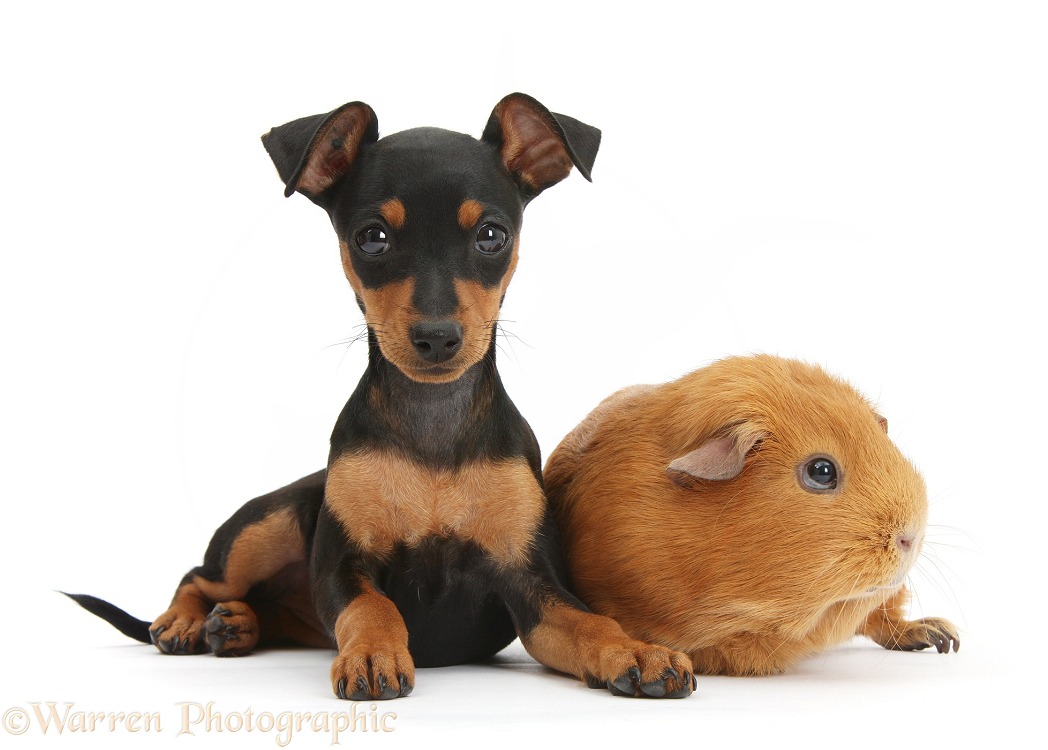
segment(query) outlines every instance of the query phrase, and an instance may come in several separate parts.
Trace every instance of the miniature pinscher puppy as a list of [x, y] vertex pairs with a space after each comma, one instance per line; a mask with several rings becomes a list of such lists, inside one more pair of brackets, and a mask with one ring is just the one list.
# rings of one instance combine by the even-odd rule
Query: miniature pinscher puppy
[[338, 238], [343, 269], [368, 326], [369, 365], [334, 426], [327, 469], [247, 503], [217, 530], [200, 565], [184, 577], [169, 609], [149, 625], [94, 597], [76, 595], [75, 600], [138, 640], [151, 641], [165, 654], [241, 655], [261, 644], [293, 643], [337, 648], [330, 681], [337, 696], [355, 700], [406, 697], [414, 687], [415, 667], [459, 664], [489, 658], [518, 637], [537, 661], [621, 696], [685, 697], [695, 689], [691, 663], [684, 654], [629, 638], [613, 620], [592, 613], [565, 588], [564, 564], [543, 489], [539, 445], [503, 387], [495, 365], [496, 321], [517, 262], [523, 209], [537, 194], [568, 177], [573, 165], [587, 180], [599, 145], [600, 131], [517, 93], [496, 104], [480, 139], [435, 128], [419, 128], [379, 138], [375, 112], [358, 101], [275, 128], [262, 139], [290, 195], [299, 192], [327, 211]]

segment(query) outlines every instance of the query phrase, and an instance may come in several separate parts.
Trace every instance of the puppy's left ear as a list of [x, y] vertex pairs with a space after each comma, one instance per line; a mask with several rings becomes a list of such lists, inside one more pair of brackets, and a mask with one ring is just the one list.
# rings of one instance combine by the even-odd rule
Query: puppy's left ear
[[501, 100], [494, 108], [482, 136], [482, 140], [494, 144], [499, 150], [504, 164], [529, 198], [534, 196], [567, 177], [573, 164], [587, 180], [591, 180], [590, 173], [600, 144], [601, 134], [600, 130], [568, 116], [550, 112], [545, 106], [526, 94], [514, 93]]

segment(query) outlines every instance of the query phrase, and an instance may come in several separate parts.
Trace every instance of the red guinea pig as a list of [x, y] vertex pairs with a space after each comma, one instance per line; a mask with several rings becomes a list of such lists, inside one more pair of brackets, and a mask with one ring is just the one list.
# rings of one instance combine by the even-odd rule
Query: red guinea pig
[[917, 650], [934, 646], [941, 654], [960, 647], [956, 628], [944, 618], [906, 619], [906, 578], [921, 550], [929, 510], [923, 478], [886, 435], [886, 422], [855, 389], [811, 364], [767, 355], [727, 358], [665, 385], [628, 387], [605, 400], [567, 436], [549, 458], [544, 474], [547, 493], [560, 527], [573, 591], [593, 610], [616, 619], [630, 636], [689, 653], [697, 673], [751, 675], [781, 672], [801, 658], [860, 634], [891, 650]]

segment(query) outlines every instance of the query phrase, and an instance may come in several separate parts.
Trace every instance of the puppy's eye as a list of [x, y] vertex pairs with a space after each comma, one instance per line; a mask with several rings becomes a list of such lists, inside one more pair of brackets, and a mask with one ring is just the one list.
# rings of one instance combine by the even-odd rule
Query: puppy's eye
[[385, 231], [380, 226], [370, 226], [360, 231], [356, 236], [355, 240], [358, 247], [364, 254], [371, 256], [377, 256], [387, 251], [390, 245]]
[[815, 492], [824, 492], [836, 489], [838, 484], [838, 469], [833, 461], [825, 457], [815, 457], [800, 467], [800, 478], [806, 488]]
[[476, 249], [480, 252], [487, 255], [493, 255], [499, 253], [506, 245], [508, 241], [508, 235], [506, 231], [496, 225], [490, 224], [486, 224], [482, 226], [478, 232], [475, 244]]

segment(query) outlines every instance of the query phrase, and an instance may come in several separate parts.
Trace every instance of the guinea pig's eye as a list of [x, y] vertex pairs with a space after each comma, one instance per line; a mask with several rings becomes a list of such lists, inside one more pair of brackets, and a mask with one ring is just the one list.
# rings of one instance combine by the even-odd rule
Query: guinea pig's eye
[[378, 226], [369, 226], [358, 233], [354, 239], [358, 247], [365, 255], [372, 256], [380, 255], [388, 250], [390, 246], [387, 236], [382, 227]]
[[808, 489], [815, 492], [825, 492], [835, 490], [838, 484], [838, 470], [836, 464], [829, 458], [820, 456], [812, 458], [800, 467], [800, 478], [804, 486]]
[[478, 232], [475, 243], [475, 248], [484, 255], [494, 255], [500, 252], [506, 245], [508, 241], [508, 235], [506, 231], [497, 225], [491, 224], [484, 224]]

